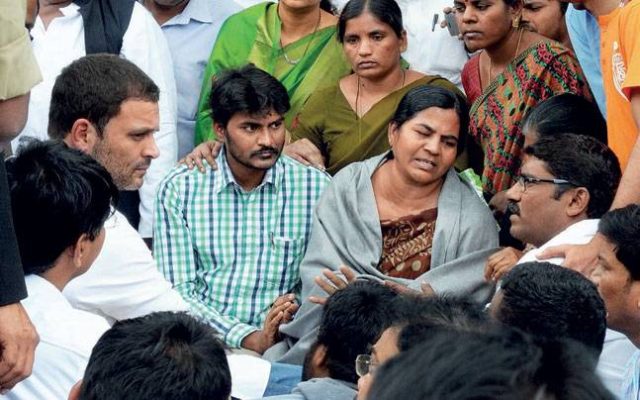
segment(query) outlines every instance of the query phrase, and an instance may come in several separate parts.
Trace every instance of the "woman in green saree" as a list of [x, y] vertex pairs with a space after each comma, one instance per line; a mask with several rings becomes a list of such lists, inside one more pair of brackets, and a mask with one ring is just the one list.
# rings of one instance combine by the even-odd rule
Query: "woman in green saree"
[[311, 94], [323, 85], [333, 83], [350, 72], [350, 67], [345, 58], [340, 45], [336, 38], [336, 17], [322, 9], [320, 0], [280, 0], [278, 4], [270, 2], [258, 4], [234, 15], [227, 19], [221, 28], [206, 68], [196, 118], [196, 144], [214, 138], [213, 123], [207, 101], [211, 87], [211, 81], [221, 71], [251, 63], [276, 77], [287, 89], [290, 99], [291, 108], [286, 117], [286, 125], [290, 128], [291, 121]]
[[354, 73], [334, 82], [329, 86], [312, 94], [292, 124], [292, 143], [285, 147], [285, 153], [303, 163], [325, 169], [332, 175], [350, 163], [363, 160], [382, 153], [390, 149], [387, 137], [388, 124], [402, 97], [412, 88], [426, 84], [440, 86], [460, 93], [452, 83], [438, 76], [427, 76], [415, 71], [403, 68], [400, 55], [407, 47], [407, 36], [403, 28], [401, 11], [395, 0], [350, 0], [345, 7], [338, 21], [338, 36]]

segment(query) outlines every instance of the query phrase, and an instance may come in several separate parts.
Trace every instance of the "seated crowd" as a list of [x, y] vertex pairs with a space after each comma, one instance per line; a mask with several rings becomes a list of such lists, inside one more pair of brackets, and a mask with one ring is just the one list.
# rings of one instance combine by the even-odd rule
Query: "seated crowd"
[[0, 394], [10, 399], [278, 399], [282, 400], [509, 399], [640, 400], [640, 75], [640, 0], [479, 0], [223, 0], [22, 0], [0, 7], [0, 266]]

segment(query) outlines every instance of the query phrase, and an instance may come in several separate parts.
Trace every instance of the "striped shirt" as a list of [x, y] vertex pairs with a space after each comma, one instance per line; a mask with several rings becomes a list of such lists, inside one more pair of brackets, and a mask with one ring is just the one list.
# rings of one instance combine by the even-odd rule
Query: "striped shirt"
[[304, 166], [285, 156], [280, 156], [274, 166], [267, 171], [261, 185], [247, 192], [236, 182], [227, 162], [224, 147], [217, 158], [218, 170], [207, 169], [205, 174], [179, 165], [165, 178], [159, 189], [155, 215], [154, 255], [161, 270], [187, 302], [192, 310], [220, 332], [229, 346], [238, 348], [246, 336], [262, 327], [270, 305], [278, 296], [299, 290], [299, 264], [305, 252], [312, 222], [313, 209], [321, 193], [330, 180], [328, 175], [316, 169]]

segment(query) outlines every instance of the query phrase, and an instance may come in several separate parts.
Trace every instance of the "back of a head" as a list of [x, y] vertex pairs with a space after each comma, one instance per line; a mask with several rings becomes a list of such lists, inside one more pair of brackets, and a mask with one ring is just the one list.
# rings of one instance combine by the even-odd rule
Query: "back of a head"
[[17, 156], [7, 162], [9, 185], [11, 196], [13, 219], [23, 266], [25, 274], [38, 274], [50, 269], [61, 254], [84, 234], [91, 240], [98, 236], [110, 212], [112, 202], [117, 198], [118, 192], [108, 172], [94, 159], [80, 151], [68, 148], [64, 143], [48, 141], [44, 142], [34, 141], [21, 149]]
[[209, 101], [212, 117], [216, 124], [226, 127], [230, 119], [237, 113], [262, 116], [270, 112], [274, 112], [283, 116], [290, 108], [290, 104], [288, 94], [284, 86], [273, 76], [251, 64], [249, 64], [241, 68], [225, 71], [213, 80]]
[[231, 390], [231, 378], [223, 343], [218, 340], [214, 329], [184, 313], [160, 312], [141, 317], [117, 322], [102, 336], [94, 348], [84, 375], [79, 400], [112, 400], [137, 399], [171, 400], [178, 399], [211, 400], [228, 400]]
[[358, 354], [366, 354], [382, 333], [393, 321], [396, 311], [393, 305], [393, 300], [397, 295], [389, 288], [376, 282], [368, 281], [357, 281], [330, 296], [325, 306], [318, 336], [317, 343], [326, 346], [326, 365], [332, 378], [356, 383], [358, 378], [355, 371], [355, 360]]
[[62, 70], [61, 74], [57, 77], [52, 91], [49, 115], [48, 134], [53, 139], [64, 139], [78, 119], [85, 118], [93, 124], [100, 135], [111, 118], [115, 117], [120, 111], [121, 104], [128, 100], [139, 100], [157, 103], [160, 95], [159, 89], [156, 85], [141, 69], [131, 62], [114, 55], [100, 54], [86, 56], [76, 60]]
[[502, 298], [497, 305], [492, 305], [492, 314], [502, 323], [520, 329], [537, 337], [555, 339], [572, 339], [584, 344], [598, 356], [602, 349], [606, 327], [606, 313], [604, 304], [594, 284], [578, 272], [549, 263], [531, 262], [518, 265], [503, 277], [501, 290]]
[[551, 400], [603, 400], [614, 399], [594, 373], [595, 363], [588, 357], [583, 357], [583, 347], [573, 343], [538, 344], [527, 335], [516, 330], [504, 328], [490, 332], [478, 333], [443, 330], [435, 332], [420, 345], [399, 355], [379, 368], [368, 398], [378, 400], [422, 400], [426, 399], [443, 400], [469, 400], [473, 399], [512, 400], [530, 399]]
[[540, 137], [551, 136], [567, 132], [592, 137], [606, 144], [607, 140], [607, 133], [606, 122], [599, 110], [597, 105], [581, 96], [571, 93], [563, 93], [549, 98], [537, 104], [526, 116], [522, 124], [524, 132], [532, 132]]
[[432, 331], [438, 331], [442, 329], [449, 329], [463, 331], [483, 331], [489, 326], [489, 320], [481, 305], [468, 298], [448, 296], [433, 296], [427, 297], [405, 296], [399, 296], [395, 302], [399, 312], [399, 320], [393, 325], [403, 327], [398, 338], [398, 347], [401, 351], [405, 351], [421, 343], [426, 336], [430, 335]]
[[609, 241], [614, 244], [615, 248], [616, 257], [624, 266], [628, 270], [632, 280], [636, 281], [640, 281], [640, 205], [632, 204], [622, 208], [613, 210], [604, 214], [599, 222], [598, 231]]
[[[534, 144], [525, 148], [525, 154], [532, 156], [544, 162], [549, 172], [557, 178], [567, 180], [578, 186], [584, 187], [588, 190], [590, 197], [587, 212], [588, 218], [598, 218], [609, 209], [613, 201], [621, 176], [620, 165], [616, 156], [610, 148], [593, 138], [569, 133], [543, 137]], [[568, 190], [573, 186], [563, 185], [555, 190]]]

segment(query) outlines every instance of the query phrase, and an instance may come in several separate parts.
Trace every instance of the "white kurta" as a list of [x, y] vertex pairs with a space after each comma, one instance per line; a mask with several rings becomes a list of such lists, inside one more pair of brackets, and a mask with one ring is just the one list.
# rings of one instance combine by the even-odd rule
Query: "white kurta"
[[[160, 130], [154, 136], [161, 154], [153, 161], [145, 177], [143, 186], [140, 190], [140, 232], [143, 237], [152, 237], [152, 217], [157, 186], [177, 161], [177, 149], [176, 120], [177, 116], [176, 89], [171, 56], [165, 37], [154, 19], [141, 4], [135, 3], [129, 26], [124, 36], [120, 56], [132, 62], [150, 76], [160, 89], [159, 109], [160, 113]], [[13, 150], [17, 149], [21, 138], [27, 136], [43, 139], [48, 139], [47, 129], [51, 92], [57, 77], [65, 67], [75, 60], [86, 55], [83, 19], [76, 4], [72, 3], [60, 10], [63, 15], [52, 20], [46, 30], [39, 16], [31, 33], [33, 37], [33, 49], [43, 76], [43, 81], [34, 87], [31, 91], [27, 124], [19, 136], [12, 142]]]
[[39, 335], [40, 341], [36, 349], [32, 375], [14, 387], [7, 395], [7, 399], [66, 399], [72, 386], [83, 377], [93, 347], [104, 332], [109, 329], [109, 325], [105, 319], [93, 314], [73, 308], [58, 289], [52, 284], [38, 275], [30, 275], [25, 277], [29, 298], [21, 301]]

